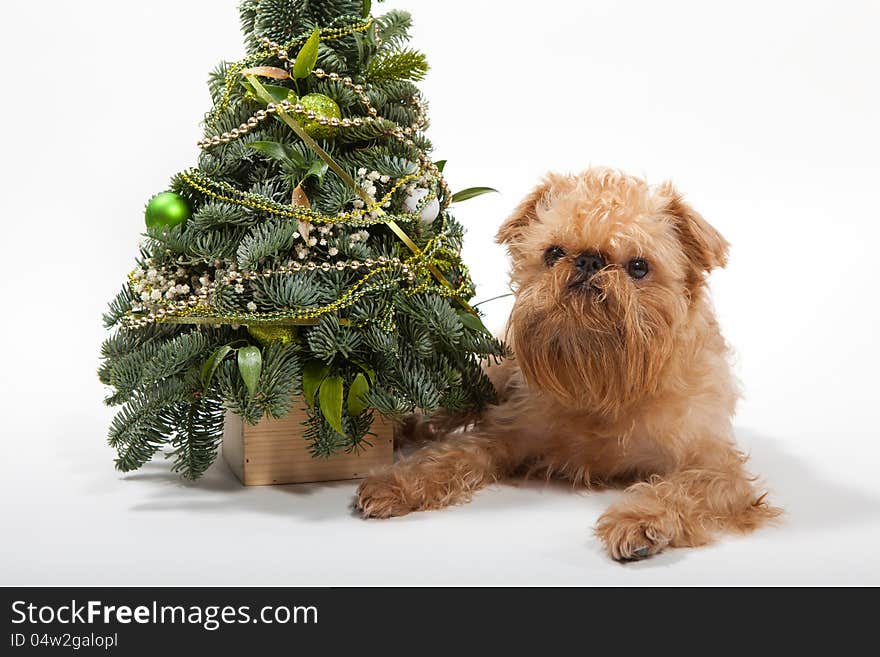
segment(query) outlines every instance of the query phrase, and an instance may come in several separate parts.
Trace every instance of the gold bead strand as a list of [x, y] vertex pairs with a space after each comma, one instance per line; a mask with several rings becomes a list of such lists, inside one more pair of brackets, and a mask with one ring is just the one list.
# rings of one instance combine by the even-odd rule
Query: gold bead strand
[[[274, 215], [294, 219], [300, 219], [318, 224], [327, 224], [340, 223], [351, 226], [366, 227], [387, 223], [391, 218], [387, 215], [381, 215], [374, 219], [365, 219], [364, 216], [380, 209], [388, 202], [392, 200], [394, 194], [411, 181], [423, 175], [422, 170], [398, 179], [384, 197], [364, 208], [334, 216], [324, 215], [312, 209], [299, 206], [281, 204], [267, 197], [239, 190], [228, 183], [212, 180], [196, 168], [180, 174], [181, 179], [192, 188], [210, 198]], [[412, 223], [420, 218], [416, 213], [403, 213], [396, 218]]]

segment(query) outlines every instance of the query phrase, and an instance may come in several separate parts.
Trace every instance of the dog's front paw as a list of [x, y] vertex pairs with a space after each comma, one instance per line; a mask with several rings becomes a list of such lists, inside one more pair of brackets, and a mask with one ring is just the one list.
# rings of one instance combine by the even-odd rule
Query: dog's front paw
[[356, 507], [365, 518], [388, 518], [405, 515], [414, 510], [412, 505], [406, 499], [402, 487], [393, 475], [389, 473], [385, 473], [371, 477], [363, 481], [358, 489], [356, 499]]
[[595, 532], [603, 542], [610, 556], [617, 561], [632, 561], [644, 559], [660, 552], [672, 542], [673, 529], [662, 515], [638, 515], [627, 509], [610, 509], [600, 518]]

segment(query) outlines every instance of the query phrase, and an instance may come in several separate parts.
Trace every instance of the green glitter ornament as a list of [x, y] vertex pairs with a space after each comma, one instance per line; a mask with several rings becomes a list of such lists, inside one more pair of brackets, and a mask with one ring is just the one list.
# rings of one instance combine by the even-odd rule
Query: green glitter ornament
[[191, 216], [191, 209], [187, 200], [174, 192], [165, 192], [156, 196], [148, 203], [145, 214], [145, 221], [148, 229], [167, 229], [185, 223]]
[[265, 347], [274, 342], [279, 342], [285, 345], [299, 340], [297, 327], [284, 325], [257, 324], [255, 325], [249, 325], [247, 329], [251, 336], [255, 338], [259, 343]]
[[[319, 93], [313, 93], [305, 96], [296, 101], [289, 99], [302, 105], [306, 111], [312, 110], [320, 118], [333, 119], [331, 118], [342, 119], [341, 111], [337, 103], [327, 96]], [[309, 119], [299, 114], [294, 114], [294, 119], [301, 125], [310, 136], [316, 139], [331, 139], [335, 137], [337, 131], [337, 127], [321, 125], [316, 119]]]

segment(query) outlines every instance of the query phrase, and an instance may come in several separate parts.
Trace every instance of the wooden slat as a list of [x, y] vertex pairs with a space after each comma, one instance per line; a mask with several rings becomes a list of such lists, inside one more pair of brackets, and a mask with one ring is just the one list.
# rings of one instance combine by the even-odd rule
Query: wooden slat
[[[393, 424], [377, 415], [371, 431], [378, 435], [367, 437], [373, 446], [352, 454], [342, 454], [327, 458], [315, 458], [310, 454], [307, 442], [302, 438], [303, 424], [307, 416], [304, 409], [298, 408], [281, 420], [265, 419], [256, 426], [244, 424], [241, 419], [228, 412], [223, 444], [223, 455], [241, 481], [248, 486], [315, 482], [363, 478], [372, 471], [393, 463]], [[236, 470], [236, 463], [241, 463], [240, 469]]]

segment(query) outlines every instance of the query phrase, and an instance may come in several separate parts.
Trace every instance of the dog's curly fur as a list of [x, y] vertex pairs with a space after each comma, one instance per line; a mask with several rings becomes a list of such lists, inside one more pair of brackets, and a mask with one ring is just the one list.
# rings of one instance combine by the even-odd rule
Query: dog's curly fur
[[[728, 245], [724, 238], [684, 201], [669, 183], [653, 188], [640, 179], [613, 170], [591, 169], [578, 176], [548, 175], [501, 227], [497, 241], [507, 246], [513, 262], [511, 280], [516, 299], [506, 334], [514, 355], [488, 370], [500, 398], [477, 421], [462, 423], [451, 417], [407, 423], [418, 435], [435, 439], [391, 468], [362, 482], [356, 502], [364, 516], [384, 518], [461, 503], [486, 484], [524, 473], [566, 478], [579, 486], [629, 485], [624, 496], [599, 519], [596, 531], [614, 560], [646, 558], [668, 547], [705, 545], [717, 531], [750, 531], [781, 513], [767, 504], [744, 467], [746, 459], [732, 441], [731, 421], [738, 394], [728, 363], [728, 351], [706, 293], [706, 275], [727, 262]], [[648, 274], [641, 279], [631, 274], [631, 263], [638, 258], [647, 262]], [[585, 274], [584, 254], [598, 256], [598, 265]]]

